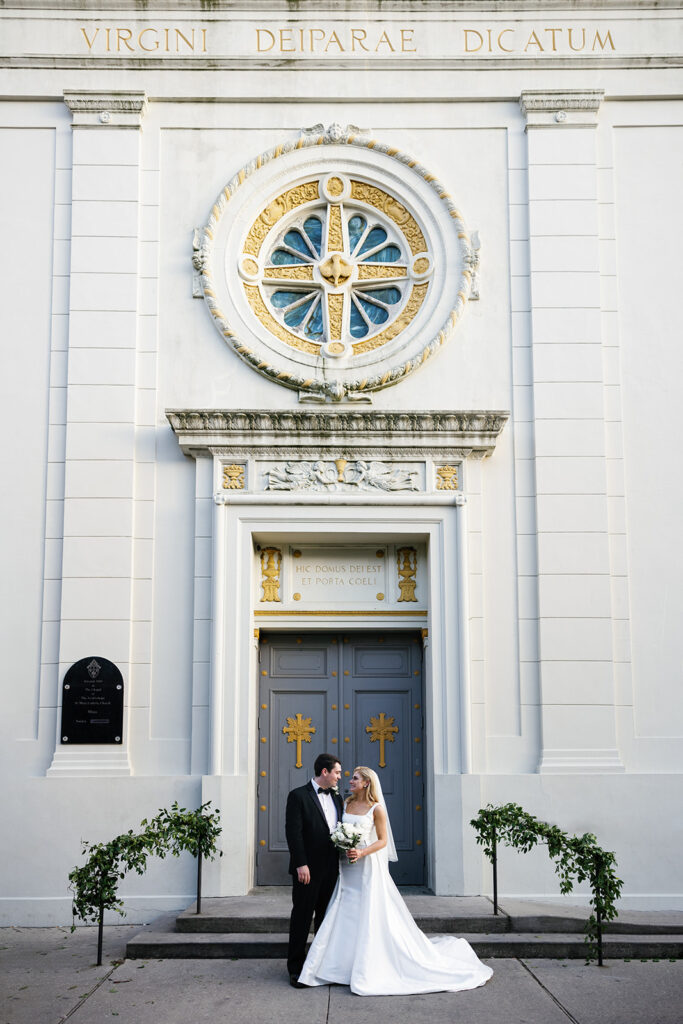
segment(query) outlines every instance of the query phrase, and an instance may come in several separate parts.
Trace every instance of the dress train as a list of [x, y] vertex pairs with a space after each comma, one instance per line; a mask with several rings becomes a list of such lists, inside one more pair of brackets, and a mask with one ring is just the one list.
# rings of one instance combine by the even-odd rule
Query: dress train
[[[467, 990], [483, 985], [494, 971], [480, 961], [466, 940], [451, 936], [428, 937], [418, 928], [389, 873], [386, 847], [353, 864], [342, 858], [338, 882], [323, 922], [311, 946], [299, 980], [308, 986], [336, 983], [350, 986], [352, 992], [359, 995], [390, 995]], [[373, 818], [374, 805], [366, 815], [351, 815], [345, 812], [343, 820], [361, 833], [361, 848], [377, 841]]]

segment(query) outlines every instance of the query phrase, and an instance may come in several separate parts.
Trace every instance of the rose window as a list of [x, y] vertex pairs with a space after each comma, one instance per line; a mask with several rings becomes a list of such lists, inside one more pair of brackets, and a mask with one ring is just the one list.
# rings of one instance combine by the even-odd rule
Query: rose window
[[336, 360], [368, 352], [390, 341], [411, 322], [428, 294], [432, 265], [424, 235], [413, 214], [394, 196], [375, 186], [334, 174], [326, 178], [308, 182], [277, 197], [253, 223], [245, 241], [240, 268], [248, 301], [259, 319], [279, 339], [296, 348]]

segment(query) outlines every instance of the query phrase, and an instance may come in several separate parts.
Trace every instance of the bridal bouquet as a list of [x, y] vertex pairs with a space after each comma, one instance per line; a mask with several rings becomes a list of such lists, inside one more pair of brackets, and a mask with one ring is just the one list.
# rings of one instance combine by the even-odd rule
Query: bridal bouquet
[[330, 836], [333, 845], [341, 852], [345, 852], [358, 846], [362, 835], [347, 824], [339, 821]]

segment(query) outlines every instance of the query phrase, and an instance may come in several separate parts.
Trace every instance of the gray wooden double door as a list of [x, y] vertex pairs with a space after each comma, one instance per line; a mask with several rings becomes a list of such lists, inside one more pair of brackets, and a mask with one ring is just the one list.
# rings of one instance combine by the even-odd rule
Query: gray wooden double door
[[365, 764], [379, 773], [400, 860], [390, 868], [397, 884], [416, 885], [424, 884], [424, 849], [422, 651], [419, 634], [389, 631], [377, 634], [361, 633], [263, 634], [259, 652], [259, 732], [257, 866], [257, 884], [289, 884], [284, 808], [288, 791], [311, 780], [315, 758], [321, 752], [337, 753], [343, 771], [341, 790], [346, 796], [349, 778], [357, 764]]

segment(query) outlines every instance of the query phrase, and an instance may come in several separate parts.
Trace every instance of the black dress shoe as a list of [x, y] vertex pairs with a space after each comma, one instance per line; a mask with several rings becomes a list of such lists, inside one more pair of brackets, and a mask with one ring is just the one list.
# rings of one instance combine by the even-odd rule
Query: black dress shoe
[[295, 988], [302, 989], [308, 987], [299, 981], [298, 975], [292, 974], [290, 976], [290, 985]]

